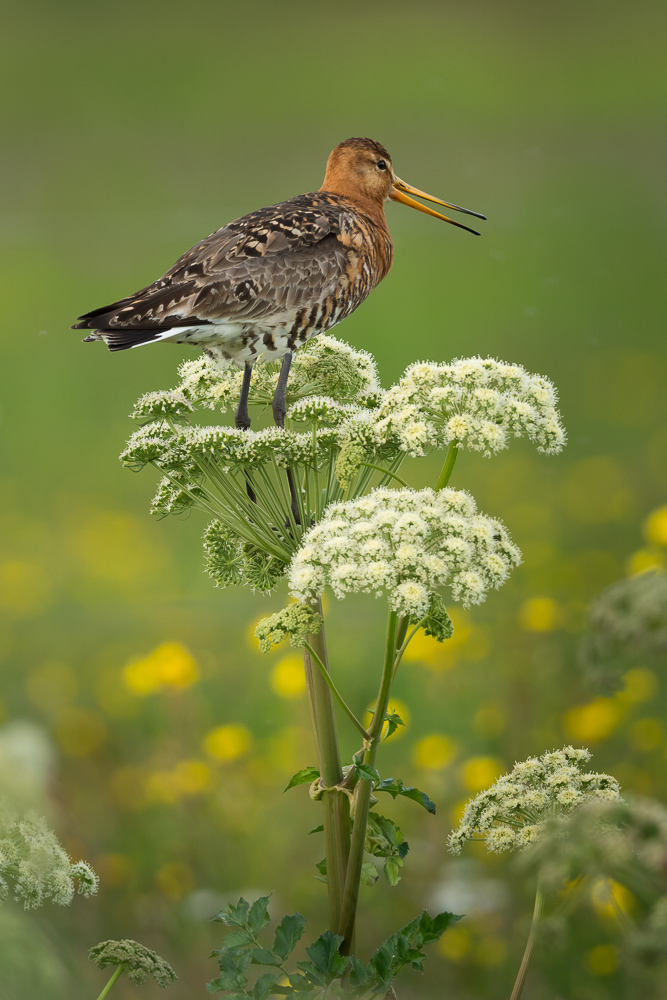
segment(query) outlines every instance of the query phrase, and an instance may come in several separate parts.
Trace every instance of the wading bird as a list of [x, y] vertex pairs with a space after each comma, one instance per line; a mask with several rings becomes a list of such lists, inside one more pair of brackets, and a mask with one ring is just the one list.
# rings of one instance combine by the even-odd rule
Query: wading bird
[[483, 220], [484, 216], [444, 201], [411, 186], [395, 175], [388, 151], [379, 143], [367, 138], [351, 138], [339, 144], [330, 155], [321, 189], [248, 214], [221, 228], [187, 251], [163, 277], [135, 294], [81, 316], [73, 329], [91, 329], [85, 341], [103, 340], [112, 352], [164, 340], [200, 346], [215, 362], [230, 362], [245, 371], [235, 426], [249, 428], [248, 397], [253, 365], [283, 359], [273, 403], [274, 422], [282, 428], [286, 410], [286, 388], [293, 351], [311, 338], [332, 328], [355, 310], [389, 271], [393, 257], [393, 246], [384, 215], [384, 201], [391, 199], [480, 235], [408, 197], [412, 195]]

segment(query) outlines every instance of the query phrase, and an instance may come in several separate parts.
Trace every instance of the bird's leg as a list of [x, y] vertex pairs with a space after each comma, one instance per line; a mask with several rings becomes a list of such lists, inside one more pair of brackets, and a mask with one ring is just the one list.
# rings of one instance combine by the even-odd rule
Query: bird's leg
[[[284, 356], [272, 405], [274, 420], [279, 428], [284, 429], [286, 409], [286, 395], [287, 385], [292, 359], [292, 353], [288, 352]], [[300, 525], [300, 520], [295, 483], [291, 469], [287, 469], [287, 475], [291, 499], [291, 510], [296, 523]]]
[[[241, 393], [235, 416], [235, 425], [237, 429], [249, 430], [251, 422], [248, 410], [248, 401], [252, 372], [252, 366], [246, 361], [244, 369]], [[252, 487], [250, 476], [247, 470], [245, 472], [247, 494], [252, 503], [256, 503], [256, 495]]]

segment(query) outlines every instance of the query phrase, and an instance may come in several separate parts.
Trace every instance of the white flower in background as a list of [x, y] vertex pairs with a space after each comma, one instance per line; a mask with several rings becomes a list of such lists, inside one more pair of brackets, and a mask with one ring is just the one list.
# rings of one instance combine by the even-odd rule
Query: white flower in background
[[458, 855], [466, 841], [483, 839], [488, 850], [493, 853], [526, 848], [537, 840], [544, 826], [557, 817], [565, 815], [577, 807], [594, 800], [610, 802], [620, 801], [619, 785], [615, 778], [608, 775], [583, 771], [582, 767], [592, 756], [588, 750], [567, 746], [560, 750], [547, 753], [538, 758], [532, 757], [521, 763], [517, 763], [511, 772], [502, 776], [489, 788], [479, 794], [467, 804], [459, 828], [450, 834], [449, 845], [451, 851]]
[[393, 609], [413, 617], [426, 614], [431, 593], [445, 585], [451, 588], [453, 597], [467, 605], [483, 602], [488, 589], [500, 586], [520, 560], [520, 553], [499, 521], [479, 514], [474, 501], [466, 492], [447, 489], [438, 492], [428, 489], [420, 491], [379, 489], [357, 500], [331, 505], [325, 512], [322, 520], [304, 535], [303, 545], [294, 556], [289, 570], [290, 590], [297, 600], [306, 601], [318, 595], [328, 583], [338, 598], [360, 591], [386, 594]]
[[10, 894], [22, 901], [26, 909], [37, 907], [49, 899], [64, 906], [71, 902], [77, 883], [79, 892], [86, 896], [96, 893], [99, 879], [87, 862], [80, 861], [73, 864], [44, 818], [34, 815], [22, 818], [4, 810], [0, 815], [0, 902], [6, 900]]
[[510, 437], [527, 436], [542, 452], [553, 453], [560, 451], [566, 440], [556, 407], [558, 394], [549, 379], [528, 373], [521, 366], [506, 364], [493, 359], [467, 358], [447, 364], [419, 363], [409, 366], [401, 380], [383, 395], [376, 417], [376, 438], [379, 443], [395, 435], [402, 450], [413, 456], [423, 456], [429, 448], [443, 448], [453, 441], [488, 456], [507, 447]]

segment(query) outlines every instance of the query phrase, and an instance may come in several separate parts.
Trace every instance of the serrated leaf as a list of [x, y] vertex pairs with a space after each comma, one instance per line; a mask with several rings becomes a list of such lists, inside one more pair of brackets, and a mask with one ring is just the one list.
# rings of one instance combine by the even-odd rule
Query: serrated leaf
[[400, 880], [400, 869], [402, 866], [402, 859], [395, 857], [389, 857], [385, 862], [384, 869], [384, 873], [390, 886], [395, 887]]
[[297, 972], [292, 974], [288, 974], [288, 981], [296, 992], [311, 992], [314, 988], [311, 982]]
[[404, 860], [409, 850], [409, 845], [407, 841], [403, 841], [395, 846], [396, 848], [398, 856], [401, 860]]
[[251, 906], [248, 914], [247, 923], [249, 929], [256, 939], [260, 930], [270, 922], [270, 918], [268, 914], [268, 904], [270, 899], [269, 895], [258, 898]]
[[327, 930], [305, 951], [318, 969], [327, 975], [336, 976], [342, 975], [348, 964], [348, 958], [340, 955], [338, 950], [344, 938]]
[[[318, 986], [325, 987], [328, 985], [328, 976], [319, 970], [313, 962], [309, 961], [299, 961], [296, 966], [303, 974], [302, 983], [305, 982]], [[290, 982], [292, 978], [290, 975]]]
[[276, 929], [273, 951], [284, 961], [294, 949], [297, 943], [303, 934], [305, 928], [306, 920], [299, 912], [295, 914], [283, 917]]
[[366, 779], [375, 782], [380, 780], [379, 772], [374, 768], [362, 763], [355, 763], [355, 770], [356, 774], [359, 779]]
[[362, 863], [360, 880], [362, 884], [368, 886], [373, 886], [379, 877], [378, 872], [375, 866], [371, 861]]
[[253, 938], [251, 934], [244, 929], [231, 932], [225, 936], [222, 942], [219, 954], [223, 954], [232, 950], [242, 948], [253, 943]]
[[320, 770], [311, 766], [303, 769], [294, 774], [285, 788], [284, 792], [303, 783], [311, 783], [320, 776]]
[[354, 986], [365, 986], [372, 977], [373, 971], [371, 967], [367, 966], [355, 956], [350, 956], [350, 968], [348, 974], [349, 983]]
[[281, 963], [280, 959], [269, 950], [262, 948], [255, 948], [250, 952], [251, 956], [251, 963], [266, 966], [274, 966], [279, 967]]
[[383, 739], [388, 739], [396, 730], [400, 726], [404, 726], [405, 724], [398, 714], [392, 711], [387, 713], [386, 718], [387, 729], [383, 735]]
[[436, 593], [432, 593], [430, 598], [429, 609], [426, 616], [420, 620], [415, 617], [411, 617], [412, 624], [420, 624], [427, 636], [432, 636], [440, 643], [451, 637], [454, 631], [454, 627], [441, 596]]
[[250, 963], [250, 952], [229, 952], [219, 956], [220, 975], [216, 981], [221, 989], [243, 991], [247, 983], [247, 979], [245, 973]]
[[[220, 978], [212, 980], [206, 984], [206, 988], [209, 993], [215, 993], [228, 988], [220, 984]], [[224, 1000], [248, 1000], [248, 993], [235, 991], [234, 992], [228, 993]]]
[[392, 978], [392, 971], [395, 955], [395, 950], [393, 938], [392, 936], [380, 945], [371, 958], [370, 964], [382, 982]]
[[410, 786], [405, 786], [401, 779], [386, 778], [380, 781], [375, 787], [374, 791], [387, 792], [395, 799], [399, 795], [406, 797], [416, 802], [424, 807], [430, 814], [435, 815], [436, 811], [435, 805], [428, 795], [417, 788]]
[[255, 1000], [266, 1000], [273, 992], [273, 986], [278, 976], [274, 973], [266, 973], [258, 978], [252, 989], [252, 994]]
[[213, 919], [216, 921], [221, 922], [228, 926], [236, 926], [245, 927], [249, 908], [248, 903], [242, 896], [236, 905], [230, 903], [225, 910], [221, 910]]
[[461, 919], [461, 915], [456, 915], [449, 912], [443, 912], [431, 918], [425, 910], [420, 923], [419, 931], [421, 938], [420, 944], [424, 945], [434, 943], [438, 940], [451, 924], [456, 922]]

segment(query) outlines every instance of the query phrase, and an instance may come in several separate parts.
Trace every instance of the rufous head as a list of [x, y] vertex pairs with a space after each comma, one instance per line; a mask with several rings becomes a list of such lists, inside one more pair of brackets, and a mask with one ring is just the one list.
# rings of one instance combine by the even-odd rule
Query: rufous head
[[382, 210], [383, 203], [388, 199], [400, 202], [408, 206], [479, 235], [476, 231], [432, 210], [409, 197], [408, 193], [449, 208], [482, 219], [487, 218], [480, 214], [441, 200], [408, 184], [395, 175], [389, 153], [379, 142], [368, 138], [354, 137], [344, 141], [335, 147], [329, 156], [325, 175], [321, 190], [339, 194]]

